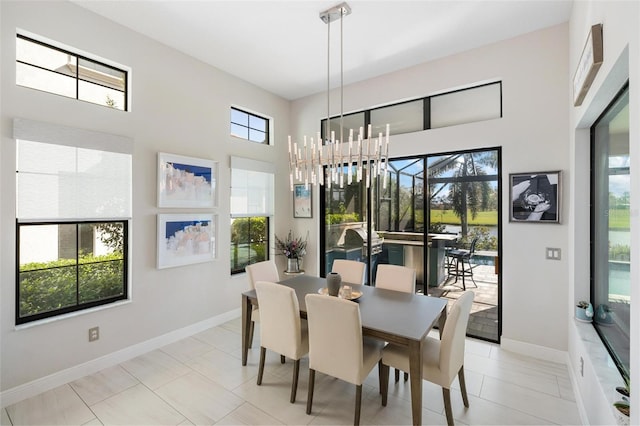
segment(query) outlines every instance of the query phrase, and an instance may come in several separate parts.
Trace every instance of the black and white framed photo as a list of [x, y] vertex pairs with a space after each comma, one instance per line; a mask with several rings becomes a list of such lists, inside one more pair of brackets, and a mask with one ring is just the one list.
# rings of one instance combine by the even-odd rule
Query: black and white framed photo
[[545, 223], [560, 223], [561, 199], [561, 171], [553, 171], [549, 172], [517, 173], [509, 175], [510, 206], [509, 215], [510, 222]]
[[210, 160], [165, 153], [158, 153], [158, 207], [207, 208], [217, 207], [217, 162]]
[[310, 184], [306, 189], [304, 184], [295, 184], [294, 187], [293, 196], [293, 200], [294, 218], [312, 218], [312, 192]]

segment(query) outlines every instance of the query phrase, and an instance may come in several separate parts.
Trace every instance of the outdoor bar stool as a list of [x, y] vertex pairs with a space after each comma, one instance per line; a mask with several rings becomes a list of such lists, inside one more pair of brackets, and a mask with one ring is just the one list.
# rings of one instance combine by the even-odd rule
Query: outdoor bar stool
[[458, 278], [462, 278], [462, 289], [466, 292], [466, 284], [465, 279], [469, 277], [477, 289], [477, 284], [473, 277], [473, 268], [470, 263], [470, 259], [474, 254], [478, 238], [474, 238], [470, 245], [469, 250], [459, 249], [451, 250], [446, 254], [449, 259], [449, 263], [447, 268], [449, 277], [455, 277], [454, 283], [458, 283]]

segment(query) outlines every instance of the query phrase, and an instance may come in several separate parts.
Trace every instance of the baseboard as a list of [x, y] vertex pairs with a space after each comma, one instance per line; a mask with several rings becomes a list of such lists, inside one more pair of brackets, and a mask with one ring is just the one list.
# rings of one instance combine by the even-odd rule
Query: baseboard
[[57, 387], [136, 357], [198, 333], [241, 316], [241, 311], [239, 308], [157, 337], [69, 368], [4, 391], [0, 393], [0, 407], [4, 407], [34, 396]]
[[502, 337], [500, 343], [502, 348], [513, 352], [544, 360], [568, 365], [568, 352], [533, 344]]

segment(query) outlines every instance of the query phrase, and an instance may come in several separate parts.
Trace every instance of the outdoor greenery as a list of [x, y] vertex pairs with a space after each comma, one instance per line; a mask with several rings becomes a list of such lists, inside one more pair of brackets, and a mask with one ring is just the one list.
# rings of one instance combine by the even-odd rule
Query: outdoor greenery
[[19, 284], [20, 317], [25, 317], [41, 313], [121, 295], [123, 290], [124, 274], [124, 262], [122, 253], [117, 252], [102, 256], [84, 255], [80, 257], [78, 263], [73, 259], [64, 259], [48, 262], [36, 262], [20, 265]]
[[266, 260], [268, 235], [267, 230], [268, 223], [266, 217], [250, 217], [246, 218], [235, 218], [232, 223], [231, 230], [231, 272], [240, 272], [244, 271], [244, 267], [248, 264]]

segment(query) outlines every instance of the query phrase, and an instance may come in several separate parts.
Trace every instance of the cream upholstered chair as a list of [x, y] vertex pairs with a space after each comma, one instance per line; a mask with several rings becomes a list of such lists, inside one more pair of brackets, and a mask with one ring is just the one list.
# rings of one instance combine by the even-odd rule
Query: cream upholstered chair
[[[415, 294], [416, 280], [416, 273], [415, 269], [398, 265], [380, 264], [377, 267], [376, 279], [375, 284], [377, 288], [381, 288]], [[398, 382], [400, 370], [395, 369], [395, 381]], [[405, 369], [404, 380], [408, 381], [408, 375]]]
[[[359, 305], [354, 302], [334, 297], [316, 294], [307, 294], [305, 298], [309, 331], [309, 385], [306, 414], [311, 414], [315, 376], [316, 371], [329, 375], [356, 385], [356, 392], [354, 424], [359, 424], [362, 392], [362, 383], [376, 364], [381, 369], [380, 361], [384, 342], [363, 337]], [[382, 381], [384, 375], [380, 375], [380, 384], [382, 395], [382, 406], [386, 405], [387, 391], [388, 385]]]
[[415, 269], [407, 267], [387, 264], [379, 264], [377, 267], [375, 286], [379, 288], [405, 292], [408, 293], [415, 293], [416, 281], [416, 273]]
[[332, 268], [332, 272], [336, 272], [340, 274], [343, 282], [354, 284], [364, 284], [365, 280], [365, 272], [366, 264], [362, 262], [342, 259], [335, 259]]
[[[255, 285], [257, 281], [279, 282], [280, 280], [275, 261], [269, 260], [248, 265], [245, 268], [249, 278], [249, 282], [251, 289], [255, 289]], [[252, 314], [252, 322], [250, 327], [249, 348], [252, 345], [254, 333], [255, 323], [260, 321], [259, 308], [254, 306]]]
[[290, 403], [295, 402], [298, 383], [300, 358], [307, 354], [309, 350], [308, 334], [306, 321], [301, 320], [298, 300], [294, 289], [283, 285], [259, 280], [256, 284], [256, 291], [261, 314], [260, 333], [261, 349], [257, 384], [261, 385], [263, 377], [266, 349], [269, 349], [283, 356], [293, 359], [294, 363]]
[[[449, 425], [454, 425], [450, 396], [450, 387], [456, 375], [458, 375], [464, 406], [469, 407], [464, 376], [464, 355], [466, 330], [474, 296], [474, 292], [466, 291], [458, 299], [451, 308], [443, 330], [441, 340], [430, 337], [426, 337], [422, 354], [423, 362], [423, 378], [442, 387], [446, 416]], [[405, 371], [409, 370], [409, 358], [406, 348], [390, 344], [383, 350], [383, 375], [388, 378], [388, 366]]]

